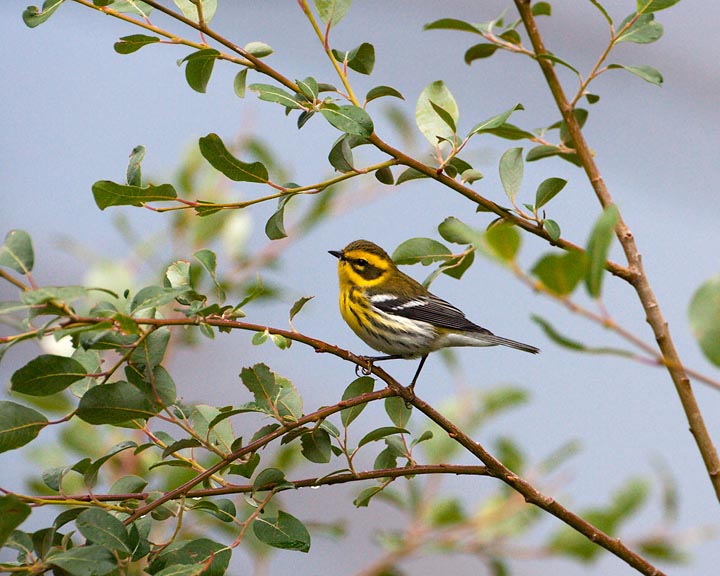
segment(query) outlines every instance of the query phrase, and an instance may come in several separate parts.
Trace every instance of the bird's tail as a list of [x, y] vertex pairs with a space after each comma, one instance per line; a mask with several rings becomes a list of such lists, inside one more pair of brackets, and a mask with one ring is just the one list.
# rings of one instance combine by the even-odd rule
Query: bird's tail
[[536, 354], [540, 352], [539, 348], [530, 345], [492, 334], [483, 334], [482, 339], [492, 345], [502, 345], [526, 352]]

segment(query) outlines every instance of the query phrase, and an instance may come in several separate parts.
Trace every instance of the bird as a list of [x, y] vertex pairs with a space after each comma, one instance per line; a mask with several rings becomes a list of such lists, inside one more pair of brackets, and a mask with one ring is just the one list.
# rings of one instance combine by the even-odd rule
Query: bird
[[420, 283], [400, 270], [389, 255], [379, 246], [367, 240], [355, 240], [341, 250], [329, 250], [330, 254], [338, 258], [338, 273], [340, 290], [339, 305], [342, 317], [357, 336], [374, 350], [382, 352], [383, 356], [366, 357], [368, 368], [375, 362], [394, 359], [421, 359], [409, 388], [412, 393], [421, 371], [429, 354], [442, 348], [465, 346], [480, 347], [502, 345], [533, 354], [541, 352], [537, 347], [499, 336], [467, 319], [463, 311], [430, 292]]

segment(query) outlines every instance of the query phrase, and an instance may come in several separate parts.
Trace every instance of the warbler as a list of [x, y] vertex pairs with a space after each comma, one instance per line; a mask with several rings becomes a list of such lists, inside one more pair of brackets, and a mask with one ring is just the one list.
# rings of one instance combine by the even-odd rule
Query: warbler
[[533, 346], [499, 336], [467, 319], [461, 310], [431, 293], [421, 284], [398, 269], [392, 259], [382, 248], [367, 240], [355, 240], [340, 251], [330, 250], [330, 254], [338, 258], [338, 272], [340, 288], [339, 306], [342, 317], [359, 338], [371, 347], [386, 355], [367, 358], [370, 363], [384, 360], [421, 358], [410, 386], [412, 391], [429, 353], [446, 347], [502, 345], [535, 354], [541, 350]]

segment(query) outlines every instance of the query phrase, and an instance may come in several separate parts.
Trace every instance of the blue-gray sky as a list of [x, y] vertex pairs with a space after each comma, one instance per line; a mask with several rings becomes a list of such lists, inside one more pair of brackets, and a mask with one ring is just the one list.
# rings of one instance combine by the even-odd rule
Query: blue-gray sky
[[[88, 262], [60, 249], [66, 237], [99, 253], [122, 256], [128, 248], [112, 225], [120, 211], [144, 230], [163, 230], [167, 216], [126, 208], [99, 212], [89, 190], [97, 179], [122, 179], [128, 152], [138, 143], [148, 147], [145, 172], [169, 179], [185, 151], [210, 131], [227, 138], [258, 131], [278, 151], [295, 182], [315, 182], [330, 174], [325, 155], [338, 133], [316, 120], [299, 132], [275, 105], [232, 94], [233, 68], [219, 62], [205, 96], [191, 91], [177, 62], [188, 50], [154, 45], [127, 57], [112, 50], [115, 39], [138, 30], [68, 1], [48, 23], [30, 31], [19, 17], [28, 0], [0, 5], [0, 26], [5, 40], [0, 69], [6, 88], [0, 119], [0, 162], [5, 201], [0, 212], [0, 231], [21, 227], [32, 234], [37, 252], [37, 280], [48, 284], [81, 282], [88, 272]], [[465, 309], [471, 318], [502, 335], [539, 345], [544, 351], [538, 358], [504, 349], [458, 351], [462, 375], [452, 378], [439, 358], [429, 360], [418, 388], [419, 395], [438, 404], [459, 387], [485, 387], [507, 381], [528, 387], [533, 402], [496, 422], [478, 440], [511, 433], [532, 458], [540, 458], [571, 437], [582, 441], [583, 453], [566, 466], [562, 489], [551, 494], [574, 509], [601, 503], [629, 477], [652, 475], [651, 459], [659, 456], [671, 467], [680, 484], [680, 530], [717, 525], [717, 505], [670, 379], [660, 370], [614, 358], [575, 355], [549, 343], [528, 317], [537, 312], [571, 335], [594, 345], [619, 345], [618, 340], [523, 287], [499, 267], [481, 259], [461, 282], [441, 277], [432, 290]], [[720, 115], [716, 103], [720, 85], [716, 40], [720, 6], [686, 0], [656, 16], [666, 29], [661, 41], [647, 46], [622, 45], [611, 59], [628, 65], [647, 64], [660, 68], [666, 82], [661, 89], [619, 71], [605, 75], [590, 89], [602, 98], [592, 109], [585, 132], [607, 184], [636, 237], [647, 271], [686, 364], [717, 378], [717, 371], [702, 357], [688, 327], [686, 309], [693, 292], [704, 280], [717, 273], [717, 168]], [[411, 116], [418, 93], [430, 82], [443, 78], [458, 101], [464, 128], [522, 101], [525, 107], [516, 121], [526, 127], [546, 125], [558, 117], [536, 64], [521, 57], [504, 54], [466, 66], [461, 55], [476, 39], [463, 33], [422, 32], [423, 24], [445, 16], [481, 22], [497, 15], [507, 3], [463, 1], [396, 3], [359, 1], [335, 32], [335, 45], [346, 49], [368, 40], [376, 46], [377, 63], [371, 79], [355, 76], [360, 93], [379, 83], [394, 85], [408, 100], [400, 104]], [[436, 225], [451, 214], [481, 228], [490, 221], [458, 196], [434, 183], [420, 180], [392, 190], [379, 189], [375, 199], [346, 212], [289, 246], [283, 258], [284, 277], [293, 279], [284, 305], [261, 311], [253, 320], [285, 327], [288, 306], [300, 295], [316, 295], [296, 324], [300, 330], [361, 353], [368, 351], [342, 323], [336, 309], [335, 261], [326, 253], [362, 236], [391, 250], [410, 236], [437, 236]], [[238, 388], [238, 369], [261, 359], [297, 383], [309, 406], [335, 402], [353, 375], [349, 367], [297, 347], [283, 354], [268, 347], [247, 349], [246, 336], [222, 336], [210, 349], [173, 358], [180, 393], [188, 400], [222, 403]], [[263, 40], [276, 50], [268, 62], [289, 77], [336, 81], [295, 2], [222, 2], [214, 25], [237, 44]], [[557, 1], [553, 18], [539, 20], [548, 48], [583, 71], [590, 68], [608, 37], [602, 18], [589, 2]], [[599, 208], [581, 171], [560, 161], [526, 165], [526, 195], [545, 177], [562, 176], [569, 185], [549, 206], [567, 238], [582, 244]], [[636, 297], [627, 285], [607, 279], [606, 304], [610, 313], [649, 342], [653, 341]], [[498, 157], [513, 143], [483, 137], [475, 151], [485, 178], [474, 187], [499, 203], [504, 200], [496, 171]], [[547, 562], [517, 562], [517, 574], [544, 574], [563, 569], [585, 574], [632, 574], [630, 568], [610, 556], [587, 568]], [[309, 557], [280, 554], [272, 572], [292, 566], [306, 573], [330, 573], [322, 563], [336, 546], [320, 539]], [[712, 574], [720, 561], [717, 542], [700, 542], [690, 565], [669, 570], [676, 575]], [[720, 440], [720, 392], [694, 385], [713, 439]], [[350, 572], [368, 559], [366, 547], [335, 561], [333, 571]], [[34, 351], [9, 354], [0, 368], [3, 383]], [[252, 209], [253, 246], [262, 246], [266, 207]], [[548, 246], [528, 236], [521, 260], [528, 267]], [[634, 8], [633, 0], [615, 0], [604, 3], [618, 22]], [[659, 522], [658, 512], [648, 512], [627, 530], [644, 532]], [[363, 525], [381, 526], [382, 504], [361, 512]], [[443, 559], [409, 565], [415, 574], [431, 574]], [[386, 122], [377, 120], [379, 134], [393, 143], [401, 143]], [[414, 364], [392, 366], [398, 377], [410, 377]], [[369, 179], [345, 189], [349, 196], [375, 183]], [[197, 367], [212, 363], [212, 385]], [[316, 491], [304, 499], [308, 506], [325, 498]], [[3, 464], [0, 485], [14, 484]], [[247, 197], [257, 190], [237, 185], [238, 196]], [[461, 559], [460, 571], [477, 568], [473, 561]], [[15, 462], [17, 453], [5, 453], [0, 462]], [[422, 278], [428, 269], [410, 269], [409, 273]], [[612, 257], [623, 261], [617, 246]], [[12, 295], [2, 286], [2, 300]], [[570, 73], [562, 76], [573, 87]]]

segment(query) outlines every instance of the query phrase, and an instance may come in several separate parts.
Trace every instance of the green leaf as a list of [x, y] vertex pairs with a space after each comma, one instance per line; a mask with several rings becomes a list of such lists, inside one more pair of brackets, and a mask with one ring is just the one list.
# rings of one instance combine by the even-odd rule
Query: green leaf
[[548, 60], [554, 63], [559, 64], [573, 71], [576, 75], [580, 76], [580, 72], [576, 68], [566, 61], [550, 53], [545, 53], [543, 54], [538, 54], [537, 58], [541, 59], [540, 58]]
[[240, 375], [243, 383], [255, 397], [255, 403], [260, 410], [274, 417], [282, 422], [287, 421], [297, 421], [302, 415], [302, 399], [290, 381], [272, 372], [265, 364], [259, 363], [250, 368], [243, 368]]
[[576, 154], [563, 154], [558, 146], [551, 146], [544, 144], [540, 144], [539, 146], [535, 146], [529, 150], [525, 159], [528, 162], [535, 162], [544, 158], [548, 158], [551, 156], [557, 156], [574, 164], [577, 166], [581, 165], [579, 160]]
[[607, 11], [598, 0], [589, 0], [602, 14], [610, 26], [614, 25], [613, 24], [613, 21]]
[[364, 436], [363, 437], [358, 444], [358, 448], [371, 442], [380, 440], [394, 434], [409, 433], [406, 429], [399, 427], [391, 426], [393, 427], [381, 427], [371, 431]]
[[352, 503], [357, 507], [367, 507], [369, 503], [373, 496], [374, 496], [383, 490], [384, 486], [373, 486], [362, 490]]
[[369, 43], [362, 43], [361, 45], [346, 53], [335, 50], [331, 51], [336, 60], [342, 63], [346, 62], [348, 67], [360, 73], [367, 75], [371, 75], [375, 61], [375, 50], [373, 45]]
[[386, 412], [393, 424], [398, 428], [405, 429], [412, 415], [412, 407], [407, 405], [404, 399], [396, 396], [392, 396], [385, 399], [384, 406]]
[[504, 125], [513, 112], [517, 110], [524, 110], [523, 105], [519, 103], [512, 108], [498, 115], [492, 117], [484, 121], [479, 123], [469, 132], [468, 136], [490, 131], [498, 128]]
[[[475, 250], [465, 252], [457, 257], [449, 260], [439, 266], [438, 271], [451, 277], [459, 280], [474, 262], [475, 256]], [[429, 285], [428, 280], [424, 284]]]
[[549, 219], [543, 220], [543, 227], [553, 241], [558, 241], [561, 235], [561, 230], [559, 225], [556, 221]]
[[246, 91], [246, 81], [249, 68], [244, 68], [235, 75], [233, 83], [233, 88], [236, 95], [240, 98], [244, 98]]
[[92, 189], [93, 196], [97, 206], [102, 210], [111, 206], [117, 206], [128, 205], [142, 207], [146, 202], [175, 200], [177, 197], [177, 193], [174, 187], [170, 184], [162, 184], [157, 186], [151, 185], [144, 187], [117, 184], [111, 181], [101, 180], [93, 184]]
[[477, 34], [482, 34], [483, 30], [477, 26], [468, 22], [457, 19], [449, 18], [443, 18], [424, 25], [423, 30], [452, 30], [469, 32]]
[[47, 418], [35, 410], [6, 400], [0, 400], [0, 452], [5, 452], [19, 448], [35, 439], [40, 432], [48, 423]]
[[193, 256], [201, 265], [209, 275], [215, 287], [216, 293], [221, 302], [225, 300], [225, 293], [221, 285], [218, 280], [216, 272], [216, 256], [214, 252], [208, 249], [204, 249], [194, 253]]
[[15, 229], [9, 231], [6, 235], [4, 243], [0, 248], [0, 266], [8, 267], [22, 274], [27, 274], [32, 270], [34, 263], [34, 253], [31, 238], [29, 234], [22, 230]]
[[398, 177], [396, 181], [396, 185], [399, 185], [410, 180], [428, 178], [428, 175], [415, 169], [416, 168], [409, 167], [401, 173]]
[[146, 394], [136, 386], [126, 381], [119, 381], [101, 385], [90, 388], [81, 398], [76, 414], [79, 418], [90, 424], [123, 424], [132, 420], [149, 418], [155, 415], [159, 410], [148, 399]]
[[392, 170], [388, 165], [384, 167], [379, 169], [374, 172], [374, 174], [376, 179], [383, 184], [388, 185], [394, 185], [394, 176]]
[[117, 53], [125, 55], [135, 52], [147, 45], [160, 42], [160, 38], [158, 37], [139, 34], [122, 37], [114, 44], [114, 49]]
[[348, 105], [340, 106], [330, 103], [325, 103], [319, 111], [323, 116], [331, 125], [345, 133], [360, 136], [367, 138], [371, 136], [374, 129], [373, 122], [369, 115], [363, 109], [356, 106]]
[[73, 383], [85, 377], [86, 373], [85, 367], [78, 361], [67, 357], [45, 354], [35, 358], [14, 373], [11, 378], [11, 390], [33, 396], [47, 396], [62, 391]]
[[126, 170], [126, 181], [129, 185], [141, 187], [142, 185], [142, 175], [141, 164], [146, 152], [145, 146], [137, 145], [131, 152], [128, 163], [128, 166]]
[[443, 81], [439, 80], [428, 85], [419, 96], [416, 106], [415, 115], [417, 126], [424, 136], [434, 147], [438, 143], [438, 137], [452, 140], [454, 132], [436, 110], [437, 106], [445, 111], [456, 126], [459, 119], [459, 111], [456, 101]]
[[436, 261], [445, 261], [452, 253], [446, 246], [435, 240], [428, 238], [412, 238], [401, 243], [394, 251], [392, 257], [395, 263], [400, 265], [405, 264], [414, 264], [421, 263], [426, 266]]
[[345, 134], [334, 143], [329, 154], [328, 159], [333, 168], [342, 173], [354, 172], [354, 163], [352, 149], [349, 142], [349, 136]]
[[65, 0], [45, 0], [40, 11], [36, 6], [30, 6], [25, 9], [21, 15], [26, 26], [33, 28], [45, 22]]
[[503, 262], [509, 263], [514, 261], [521, 245], [521, 236], [516, 226], [505, 222], [500, 223], [488, 229], [485, 235], [488, 246], [493, 254]]
[[260, 472], [253, 483], [253, 491], [260, 491], [269, 490], [268, 486], [273, 486], [273, 490], [279, 486], [287, 484], [289, 486], [293, 486], [285, 480], [284, 472], [276, 468], [267, 468]]
[[281, 197], [278, 202], [278, 208], [268, 220], [265, 227], [265, 233], [270, 240], [276, 240], [287, 237], [284, 224], [284, 214], [285, 208], [290, 199], [295, 195], [292, 194], [288, 194]]
[[480, 245], [482, 238], [482, 234], [465, 223], [454, 217], [447, 217], [438, 227], [438, 232], [446, 241], [457, 244], [465, 245], [469, 244], [476, 245]]
[[479, 180], [485, 177], [480, 171], [473, 169], [468, 169], [461, 173], [461, 183], [467, 183], [471, 184], [478, 180]]
[[310, 433], [303, 434], [301, 438], [301, 452], [304, 457], [310, 461], [316, 463], [328, 463], [332, 457], [330, 436], [327, 431], [319, 427], [315, 427]]
[[205, 93], [214, 67], [215, 61], [220, 54], [219, 50], [211, 49], [202, 49], [185, 57], [181, 62], [186, 62], [185, 75], [188, 83], [192, 89], [200, 93]]
[[[196, 0], [172, 0], [180, 9], [185, 17], [197, 23], [199, 22], [199, 18], [198, 9], [196, 4]], [[200, 0], [202, 5], [202, 10], [203, 18], [206, 24], [210, 22], [213, 18], [217, 8], [217, 0]]]
[[249, 89], [258, 93], [258, 97], [262, 100], [279, 104], [289, 109], [300, 109], [300, 106], [293, 96], [293, 95], [282, 89], [273, 85], [258, 83], [249, 85]]
[[536, 2], [538, 3], [533, 3], [532, 8], [532, 14], [535, 16], [540, 16], [542, 15], [547, 16], [551, 16], [552, 12], [551, 5], [547, 2]]
[[596, 298], [600, 297], [602, 283], [604, 276], [606, 262], [612, 240], [615, 235], [614, 230], [619, 218], [619, 214], [616, 205], [609, 205], [597, 219], [587, 243], [586, 250], [589, 259], [589, 263], [585, 279], [586, 287], [590, 295]]
[[611, 64], [606, 67], [609, 69], [623, 69], [639, 77], [648, 82], [658, 86], [661, 86], [663, 82], [663, 78], [660, 72], [652, 66], [643, 65], [637, 66], [628, 66], [617, 64]]
[[681, 0], [637, 0], [637, 13], [647, 13], [654, 12], [666, 9], [673, 6]]
[[267, 168], [261, 162], [245, 163], [233, 156], [226, 147], [220, 137], [216, 133], [211, 133], [206, 136], [199, 139], [199, 149], [204, 158], [216, 169], [233, 181], [240, 181], [258, 183], [267, 183], [269, 179]]
[[[203, 567], [198, 576], [221, 576], [226, 574], [231, 556], [231, 551], [229, 547], [205, 538], [199, 538], [188, 541], [176, 541], [165, 549], [150, 565], [145, 571], [154, 576], [173, 576], [172, 570], [188, 566], [195, 567], [199, 565]], [[187, 576], [186, 572], [179, 572], [183, 576]]]
[[246, 478], [250, 478], [253, 474], [260, 462], [260, 455], [254, 452], [247, 461], [238, 463], [231, 465], [228, 471], [229, 474], [233, 474], [240, 475]]
[[499, 164], [499, 168], [500, 178], [505, 192], [508, 198], [514, 202], [520, 190], [524, 171], [522, 155], [523, 149], [519, 147], [509, 149], [502, 155]]
[[645, 539], [639, 543], [638, 548], [640, 553], [651, 559], [658, 560], [664, 563], [687, 563], [690, 559], [686, 553], [679, 549], [680, 544], [673, 541], [670, 537], [657, 536]]
[[535, 207], [536, 210], [545, 205], [561, 191], [566, 186], [567, 181], [561, 178], [552, 177], [543, 181], [538, 187], [536, 192]]
[[458, 131], [454, 119], [451, 114], [440, 106], [430, 100], [429, 102], [431, 106], [436, 113], [452, 132], [454, 134]]
[[99, 545], [87, 545], [68, 549], [64, 551], [54, 547], [45, 559], [48, 563], [61, 569], [72, 576], [103, 576], [117, 569], [117, 563], [111, 551]]
[[688, 314], [691, 331], [697, 340], [706, 358], [716, 365], [720, 367], [720, 274], [704, 282], [693, 295], [689, 307]]
[[86, 486], [90, 488], [94, 487], [97, 481], [97, 477], [100, 469], [106, 462], [116, 455], [124, 451], [137, 448], [137, 444], [133, 441], [123, 441], [113, 446], [106, 454], [89, 464], [83, 472], [84, 481]]
[[[342, 400], [346, 400], [368, 393], [372, 392], [374, 388], [375, 380], [368, 376], [362, 376], [351, 382], [345, 390], [342, 396]], [[368, 405], [364, 403], [341, 410], [341, 421], [344, 427], [348, 427], [352, 421], [356, 419], [365, 408]]]
[[31, 509], [29, 505], [20, 501], [18, 498], [11, 494], [0, 497], [0, 546], [4, 546], [6, 542], [15, 529], [30, 515]]
[[149, 15], [153, 8], [143, 1], [139, 0], [94, 0], [94, 5], [99, 6], [101, 1], [108, 5], [112, 3], [112, 9], [120, 13], [127, 13], [139, 15], [144, 18], [148, 18]]
[[83, 536], [94, 543], [110, 550], [127, 553], [132, 551], [127, 530], [122, 521], [104, 510], [97, 508], [89, 508], [82, 512], [76, 520], [76, 527]]
[[404, 100], [404, 96], [397, 90], [389, 86], [378, 86], [373, 88], [368, 91], [365, 98], [365, 102], [368, 103], [373, 100], [383, 97], [393, 97], [398, 98]]
[[[641, 44], [653, 43], [662, 37], [664, 30], [662, 25], [658, 22], [654, 20], [654, 13], [641, 14], [634, 23], [626, 30], [617, 37], [616, 42], [629, 42]], [[619, 25], [618, 30], [620, 30], [637, 15], [635, 13], [631, 14]]]
[[270, 55], [274, 52], [273, 48], [263, 42], [255, 41], [256, 42], [251, 42], [245, 45], [244, 50], [254, 57], [258, 58], [262, 58]]
[[300, 520], [291, 515], [280, 510], [277, 517], [267, 517], [259, 516], [253, 522], [253, 531], [258, 540], [270, 546], [281, 549], [308, 552], [310, 548], [311, 541], [310, 534]]
[[170, 340], [170, 330], [165, 327], [162, 327], [150, 333], [134, 351], [130, 354], [130, 362], [140, 367], [147, 367], [154, 368], [162, 362]]
[[475, 60], [487, 58], [491, 56], [499, 49], [499, 45], [484, 42], [483, 43], [479, 43], [472, 46], [464, 53], [464, 62], [469, 65]]
[[308, 302], [314, 298], [314, 296], [305, 296], [298, 299], [292, 306], [289, 313], [289, 317], [290, 323], [294, 318], [302, 309]]
[[312, 102], [316, 100], [318, 96], [319, 92], [319, 87], [317, 81], [311, 77], [307, 77], [302, 80], [296, 80], [296, 83], [302, 94], [308, 101]]
[[538, 277], [546, 288], [558, 295], [567, 295], [573, 292], [580, 281], [587, 275], [588, 261], [587, 255], [581, 252], [572, 251], [561, 254], [552, 253], [544, 255], [532, 268], [531, 273]]
[[327, 25], [329, 23], [331, 28], [339, 23], [344, 17], [349, 9], [351, 4], [351, 0], [314, 0], [315, 7], [322, 22]]

